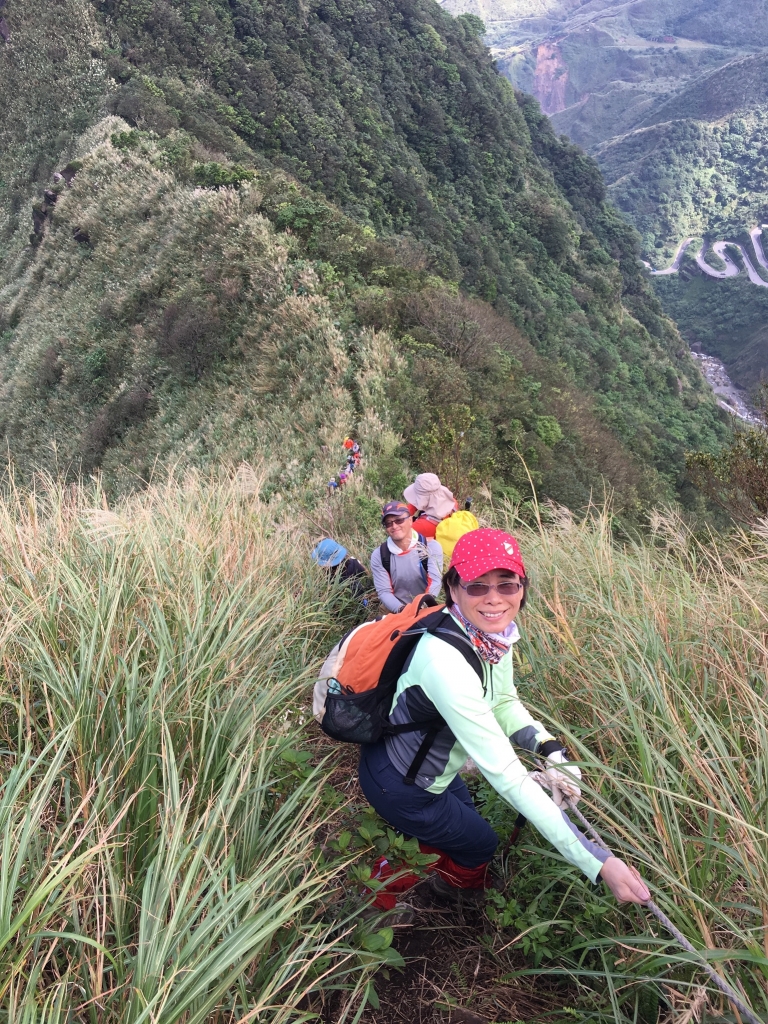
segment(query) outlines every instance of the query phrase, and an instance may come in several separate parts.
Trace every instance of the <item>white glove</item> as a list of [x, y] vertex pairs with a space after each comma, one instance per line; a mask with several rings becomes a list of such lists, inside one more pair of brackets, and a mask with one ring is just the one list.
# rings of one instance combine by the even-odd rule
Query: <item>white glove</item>
[[[551, 795], [553, 800], [558, 807], [567, 809], [569, 802], [575, 805], [580, 798], [581, 792], [578, 782], [583, 777], [580, 768], [576, 765], [569, 762], [562, 750], [555, 750], [548, 754], [546, 760], [547, 764], [552, 766], [546, 768], [545, 775], [551, 786]], [[562, 765], [567, 769], [567, 773], [559, 769], [554, 765]]]

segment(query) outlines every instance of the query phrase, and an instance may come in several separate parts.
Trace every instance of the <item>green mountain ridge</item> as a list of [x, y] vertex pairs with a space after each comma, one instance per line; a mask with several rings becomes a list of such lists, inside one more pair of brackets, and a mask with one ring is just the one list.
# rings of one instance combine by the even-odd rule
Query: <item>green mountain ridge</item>
[[[768, 219], [768, 53], [768, 11], [763, 0], [713, 5], [687, 0], [627, 4], [598, 0], [576, 5], [556, 0], [535, 5], [522, 0], [446, 0], [445, 6], [456, 14], [464, 10], [487, 19], [487, 39], [503, 71], [515, 85], [536, 94], [558, 131], [564, 132], [595, 156], [608, 185], [608, 195], [641, 234], [643, 255], [657, 269], [668, 267], [681, 240], [692, 235], [707, 241], [745, 238], [749, 230]], [[690, 343], [700, 342], [725, 359], [730, 371], [750, 388], [768, 371], [768, 355], [763, 338], [763, 298], [729, 282], [710, 280], [689, 260], [680, 279], [655, 279], [654, 288]], [[722, 338], [714, 329], [715, 322], [725, 328]], [[744, 303], [735, 308], [736, 293]]]
[[[317, 3], [289, 12], [282, 5], [233, 2], [61, 3], [54, 28], [43, 24], [31, 0], [12, 0], [6, 9], [12, 40], [0, 53], [0, 85], [13, 100], [0, 121], [2, 276], [0, 280], [2, 428], [19, 469], [83, 467], [123, 490], [180, 460], [201, 464], [270, 452], [272, 486], [317, 487], [333, 463], [321, 453], [356, 424], [387, 475], [401, 458], [430, 466], [462, 436], [459, 475], [525, 493], [522, 453], [545, 494], [578, 506], [604, 478], [629, 502], [671, 495], [680, 480], [687, 447], [715, 447], [726, 429], [671, 323], [665, 319], [638, 266], [636, 238], [610, 207], [594, 164], [553, 134], [545, 118], [497, 74], [470, 18], [452, 18], [428, 1]], [[52, 183], [52, 173], [66, 170], [71, 183]]]
[[[662, 263], [686, 234], [717, 232], [729, 214], [728, 205], [734, 190], [745, 203], [754, 194], [749, 214], [753, 221], [738, 224], [740, 231], [761, 219], [764, 206], [762, 160], [752, 169], [750, 159], [762, 143], [762, 111], [766, 103], [766, 55], [762, 50], [768, 42], [768, 20], [763, 2], [719, 4], [716, 18], [706, 5], [687, 0], [671, 0], [656, 4], [620, 4], [612, 0], [597, 0], [576, 6], [555, 0], [545, 5], [547, 17], [529, 18], [531, 5], [514, 0], [487, 5], [480, 0], [446, 0], [445, 6], [453, 12], [486, 10], [491, 15], [487, 37], [504, 73], [519, 87], [536, 94], [555, 126], [596, 155], [613, 199], [640, 229], [646, 254], [658, 249]], [[726, 178], [725, 188], [713, 194], [714, 203], [702, 205], [697, 218], [671, 200], [659, 199], [658, 180], [693, 174], [705, 168]], [[745, 137], [742, 149], [721, 145], [722, 155], [712, 152], [722, 141], [719, 136], [733, 127]], [[670, 182], [673, 191], [688, 191], [696, 181]]]
[[709, 121], [715, 121], [739, 111], [762, 107], [768, 100], [768, 82], [765, 77], [768, 66], [768, 54], [758, 53], [737, 57], [713, 71], [709, 71], [696, 78], [670, 99], [655, 108], [650, 116], [646, 118], [645, 124], [652, 124], [684, 118]]

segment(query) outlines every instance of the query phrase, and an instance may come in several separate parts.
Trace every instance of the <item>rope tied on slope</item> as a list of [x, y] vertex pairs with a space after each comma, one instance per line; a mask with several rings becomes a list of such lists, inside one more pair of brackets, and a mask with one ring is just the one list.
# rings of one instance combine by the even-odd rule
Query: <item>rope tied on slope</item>
[[[649, 909], [680, 946], [695, 957], [710, 979], [732, 1004], [749, 1024], [766, 1024], [763, 1020], [756, 1015], [731, 985], [720, 976], [702, 955], [677, 928], [667, 916], [651, 899], [643, 905]], [[606, 851], [612, 852], [594, 828], [572, 801], [566, 801], [569, 812], [575, 816], [596, 844]], [[544, 772], [533, 771], [529, 773], [531, 778], [545, 789], [551, 789], [551, 783]]]

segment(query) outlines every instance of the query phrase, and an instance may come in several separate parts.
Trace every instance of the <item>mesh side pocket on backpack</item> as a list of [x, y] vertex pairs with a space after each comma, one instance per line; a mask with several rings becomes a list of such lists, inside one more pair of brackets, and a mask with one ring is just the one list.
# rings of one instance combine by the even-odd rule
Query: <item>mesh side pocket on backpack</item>
[[324, 732], [333, 738], [342, 741], [363, 744], [376, 742], [383, 734], [387, 712], [392, 696], [386, 698], [377, 687], [362, 693], [352, 694], [336, 694], [329, 692], [326, 697], [325, 712], [321, 725]]

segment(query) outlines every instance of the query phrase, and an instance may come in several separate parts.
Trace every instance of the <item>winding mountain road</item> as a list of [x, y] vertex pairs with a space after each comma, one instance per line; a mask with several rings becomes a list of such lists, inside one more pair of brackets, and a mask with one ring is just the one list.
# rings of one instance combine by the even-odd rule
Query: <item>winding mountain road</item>
[[764, 269], [768, 270], [768, 262], [766, 259], [762, 245], [762, 227], [756, 225], [750, 232], [751, 237], [757, 260]]
[[[717, 270], [705, 261], [705, 246], [703, 245], [695, 260], [701, 271], [713, 278], [723, 279], [740, 275], [740, 268], [726, 251], [728, 247], [738, 249], [750, 282], [760, 287], [768, 287], [768, 281], [762, 278], [742, 245], [735, 241], [716, 241], [712, 246], [713, 251], [725, 264], [725, 270]], [[694, 239], [686, 238], [681, 243], [670, 266], [662, 270], [650, 270], [651, 276], [661, 276], [677, 273], [685, 252]], [[762, 228], [756, 226], [749, 231], [756, 261], [763, 268], [768, 271], [768, 263], [762, 245]]]

